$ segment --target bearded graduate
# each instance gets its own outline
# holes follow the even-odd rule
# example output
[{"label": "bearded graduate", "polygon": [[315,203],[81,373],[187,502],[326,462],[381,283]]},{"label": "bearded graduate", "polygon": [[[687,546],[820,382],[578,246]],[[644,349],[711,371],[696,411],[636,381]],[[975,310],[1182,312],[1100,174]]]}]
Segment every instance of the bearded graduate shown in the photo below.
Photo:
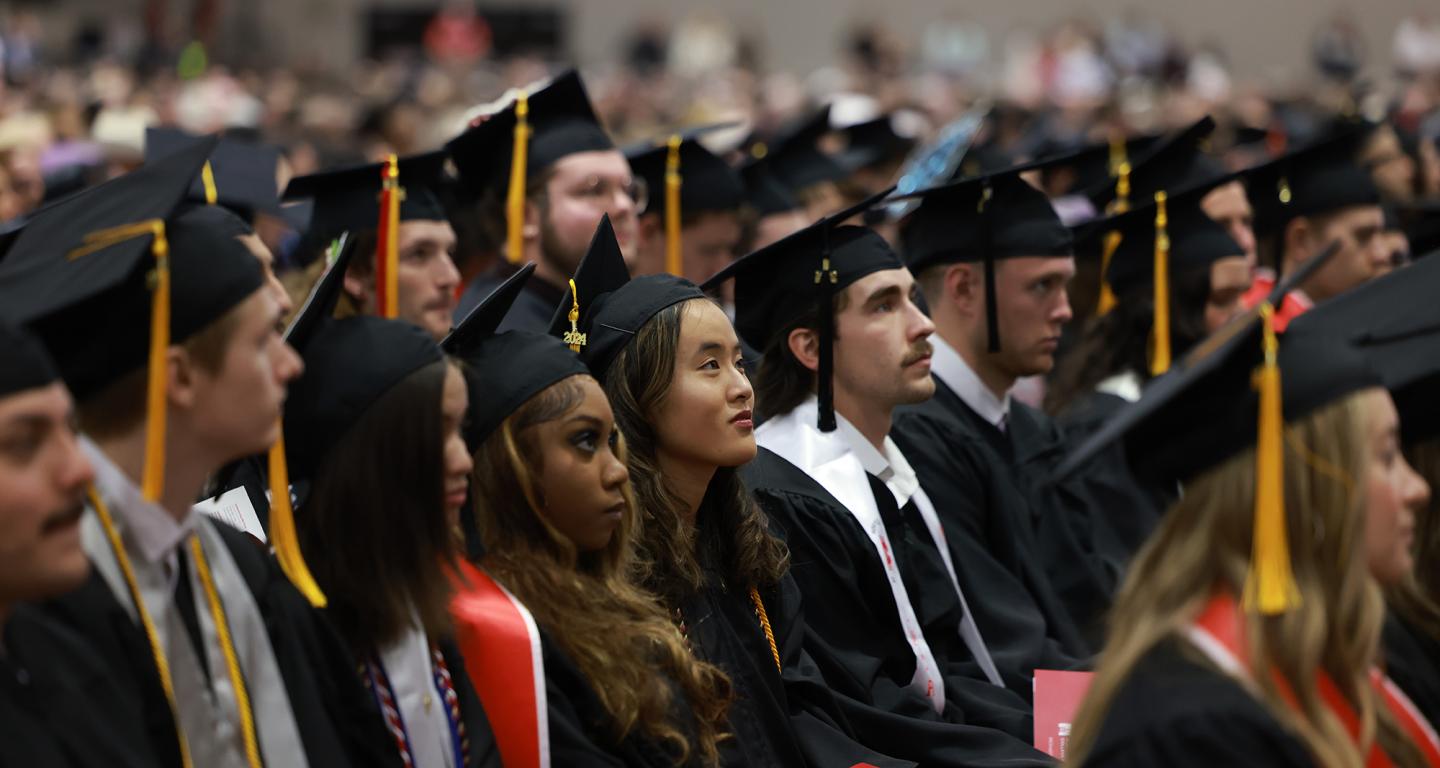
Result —
[{"label": "bearded graduate", "polygon": [[[487,710],[507,714],[496,718],[498,744],[507,766],[538,765],[546,746],[551,765],[640,766],[714,765],[724,732],[731,685],[720,669],[694,658],[657,599],[631,580],[636,516],[621,438],[605,395],[578,356],[557,338],[525,331],[494,332],[534,270],[528,265],[479,304],[443,344],[464,363],[472,396],[465,437],[473,448],[472,517],[463,528],[475,550],[473,562],[460,562],[452,608],[461,644]],[[505,669],[518,667],[541,684],[506,685]]]},{"label": "bearded graduate", "polygon": [[1369,520],[1421,501],[1425,490],[1395,447],[1395,405],[1366,359],[1335,337],[1292,331],[1276,344],[1270,302],[1225,330],[1101,430],[1060,472],[1082,465],[1085,454],[1123,437],[1137,472],[1182,482],[1184,490],[1130,570],[1111,619],[1112,635],[1075,722],[1069,753],[1081,765],[1416,766],[1440,764],[1434,731],[1376,667],[1385,606],[1366,555]]},{"label": "bearded graduate", "polygon": [[458,768],[501,765],[491,727],[454,643],[447,610],[451,592],[446,564],[453,559],[452,533],[467,494],[470,457],[460,431],[467,410],[468,391],[458,366],[446,358],[429,332],[408,322],[363,316],[333,320],[329,317],[348,265],[342,260],[335,262],[290,335],[307,364],[285,404],[288,462],[301,497],[296,514],[299,543],[328,602],[326,611],[347,645],[347,665],[386,716],[387,742],[380,753],[410,766]]},{"label": "bearded graduate", "polygon": [[642,583],[659,597],[695,655],[725,670],[735,690],[727,727],[734,736],[721,744],[721,763],[728,766],[851,765],[864,761],[877,766],[904,765],[855,742],[820,675],[802,648],[805,626],[797,591],[787,575],[787,554],[735,471],[754,456],[752,395],[734,329],[718,305],[691,282],[665,274],[630,279],[607,223],[603,222],[574,280],[575,288],[557,310],[551,331],[574,345],[605,389],[628,445],[628,464],[642,523],[638,557]]}]

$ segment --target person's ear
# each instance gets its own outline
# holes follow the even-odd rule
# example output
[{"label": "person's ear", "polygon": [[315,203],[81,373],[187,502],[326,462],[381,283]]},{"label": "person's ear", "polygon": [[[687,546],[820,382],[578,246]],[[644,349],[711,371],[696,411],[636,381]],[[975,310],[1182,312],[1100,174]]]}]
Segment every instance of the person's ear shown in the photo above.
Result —
[{"label": "person's ear", "polygon": [[197,396],[196,388],[197,382],[197,372],[195,362],[184,348],[179,346],[170,346],[166,353],[166,397],[168,402],[179,408],[190,408],[194,406]]},{"label": "person's ear", "polygon": [[951,303],[966,316],[977,315],[983,307],[984,296],[983,265],[978,263],[955,263],[946,267],[943,279],[944,300]]},{"label": "person's ear", "polygon": [[787,338],[787,345],[791,353],[802,366],[811,371],[818,371],[819,365],[819,335],[816,330],[805,328],[797,328],[792,330]]}]

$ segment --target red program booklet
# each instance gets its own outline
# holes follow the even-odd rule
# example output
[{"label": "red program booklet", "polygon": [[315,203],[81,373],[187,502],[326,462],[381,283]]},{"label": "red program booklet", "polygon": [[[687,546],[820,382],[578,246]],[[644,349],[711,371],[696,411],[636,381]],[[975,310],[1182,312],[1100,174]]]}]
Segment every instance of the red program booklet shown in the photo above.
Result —
[{"label": "red program booklet", "polygon": [[1093,673],[1068,671],[1036,670],[1033,682],[1034,704],[1034,748],[1062,761],[1066,758],[1067,746],[1073,720],[1093,678]]}]

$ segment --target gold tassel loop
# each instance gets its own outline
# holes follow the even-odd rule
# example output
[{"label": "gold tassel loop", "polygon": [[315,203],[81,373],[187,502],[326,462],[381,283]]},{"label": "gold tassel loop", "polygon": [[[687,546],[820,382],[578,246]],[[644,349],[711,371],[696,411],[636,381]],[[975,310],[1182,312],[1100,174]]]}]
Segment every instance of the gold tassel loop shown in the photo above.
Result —
[{"label": "gold tassel loop", "polygon": [[293,509],[291,503],[283,432],[271,447],[268,457],[268,472],[271,498],[270,505],[270,538],[280,566],[293,585],[299,590],[314,607],[323,608],[327,606],[327,599],[308,568],[303,556],[295,526]]},{"label": "gold tassel loop", "polygon": [[1168,273],[1170,241],[1168,235],[1167,194],[1163,191],[1155,193],[1156,208],[1153,277],[1154,305],[1151,344],[1150,374],[1157,377],[1170,369],[1172,359],[1170,325]]},{"label": "gold tassel loop", "polygon": [[1278,341],[1274,326],[1274,307],[1266,301],[1260,308],[1264,332],[1263,340],[1264,362],[1255,375],[1254,385],[1259,393],[1259,411],[1256,451],[1256,481],[1252,559],[1244,590],[1244,603],[1247,610],[1256,610],[1265,615],[1281,614],[1299,605],[1302,600],[1291,568],[1284,501],[1284,458],[1281,374],[1278,364]]},{"label": "gold tassel loop", "polygon": [[532,132],[528,121],[529,109],[527,91],[521,90],[517,96],[515,104],[516,124],[514,128],[511,173],[506,203],[507,223],[507,243],[506,258],[512,264],[520,264],[523,260],[523,230],[526,202],[526,167],[528,160],[528,143]]},{"label": "gold tassel loop", "polygon": [[680,195],[682,180],[680,173],[680,150],[682,137],[677,134],[669,137],[666,167],[665,185],[666,271],[674,276],[682,276]]}]

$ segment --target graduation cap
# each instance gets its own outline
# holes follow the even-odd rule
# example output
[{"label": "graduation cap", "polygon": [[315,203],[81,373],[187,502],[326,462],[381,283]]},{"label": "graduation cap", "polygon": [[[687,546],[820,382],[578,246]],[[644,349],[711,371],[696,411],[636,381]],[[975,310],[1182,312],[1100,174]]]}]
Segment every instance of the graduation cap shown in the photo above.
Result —
[{"label": "graduation cap", "polygon": [[[220,138],[207,164],[191,185],[186,197],[193,202],[221,205],[248,222],[253,222],[256,211],[281,215],[276,173],[280,158],[279,151],[275,147],[225,138]],[[205,138],[176,129],[146,128],[145,141],[145,161],[149,163]]]},{"label": "graduation cap", "polygon": [[819,319],[819,368],[817,375],[820,431],[833,431],[836,425],[833,404],[834,297],[849,285],[874,272],[904,268],[905,264],[882,237],[868,228],[842,224],[850,218],[879,204],[894,188],[888,189],[735,261],[705,282],[702,288],[708,290],[735,279],[735,327],[741,338],[756,349],[765,349],[773,336],[813,311]]},{"label": "graduation cap", "polygon": [[742,165],[739,171],[744,188],[746,202],[760,217],[781,214],[803,209],[803,205],[796,195],[788,189],[772,171],[769,162],[763,158],[751,160]]},{"label": "graduation cap", "polygon": [[899,197],[921,200],[902,230],[906,264],[917,274],[935,264],[984,261],[989,351],[997,352],[1001,347],[995,286],[995,260],[1028,256],[1071,256],[1073,244],[1070,230],[1063,225],[1046,195],[1021,178],[1023,172],[1047,167],[1051,160],[1020,165],[996,174],[958,181]]},{"label": "graduation cap", "polygon": [[376,230],[376,297],[380,316],[391,318],[398,316],[398,228],[401,222],[413,220],[447,221],[437,190],[445,183],[446,152],[436,151],[402,158],[391,155],[383,162],[320,172],[291,179],[283,195],[284,200],[312,199],[313,205],[307,237],[311,242],[324,242],[345,231]]},{"label": "graduation cap", "polygon": [[[924,148],[913,153],[901,169],[895,189],[901,196],[938,185],[962,172],[962,159],[968,156],[990,110],[988,104],[982,103],[944,126],[934,140]],[[897,199],[885,207],[889,220],[898,221],[908,215],[919,203],[913,199]]]},{"label": "graduation cap", "polygon": [[1255,228],[1258,235],[1278,233],[1294,218],[1321,214],[1352,206],[1378,205],[1381,197],[1368,172],[1355,161],[1356,153],[1370,130],[1364,125],[1355,124],[1340,129],[1327,137],[1248,171],[1247,192],[1255,212]]},{"label": "graduation cap", "polygon": [[1440,432],[1440,411],[1433,393],[1440,384],[1440,304],[1433,300],[1440,287],[1440,260],[1427,259],[1377,278],[1322,304],[1291,321],[1288,332],[1325,335],[1354,345],[1365,355],[1392,394],[1401,418],[1401,429],[1406,441],[1423,440]]},{"label": "graduation cap", "polygon": [[643,180],[649,190],[664,190],[664,195],[652,194],[646,213],[658,213],[663,217],[666,231],[666,272],[682,275],[681,236],[682,212],[719,211],[735,211],[745,202],[746,190],[738,173],[723,160],[699,143],[698,137],[712,131],[734,126],[723,123],[697,127],[673,134],[664,140],[626,149],[625,154],[635,175]]},{"label": "graduation cap", "polygon": [[[1208,182],[1227,173],[1220,164],[1204,152],[1203,145],[1215,130],[1215,121],[1207,115],[1170,138],[1155,142],[1131,160],[1126,178],[1128,187],[1127,204],[1142,203],[1152,200],[1156,192],[1164,191],[1173,192]],[[1118,202],[1118,183],[1103,183],[1085,193],[1097,211],[1113,210],[1112,205]]]},{"label": "graduation cap", "polygon": [[1234,173],[1211,178],[1172,196],[1162,190],[1153,193],[1150,202],[1102,220],[1087,223],[1076,228],[1076,255],[1099,257],[1103,265],[1102,279],[1113,295],[1126,296],[1145,288],[1152,290],[1154,303],[1150,360],[1152,377],[1165,372],[1171,365],[1169,322],[1170,275],[1202,269],[1223,258],[1245,255],[1243,248],[1231,238],[1226,229],[1207,215],[1201,206],[1202,199],[1212,189],[1237,177]]},{"label": "graduation cap", "polygon": [[631,279],[607,214],[602,219],[561,303],[557,307],[549,328],[549,334],[560,339],[586,363],[597,379],[602,381],[610,365],[640,329],[656,314],[672,305],[692,299],[707,298],[691,281],[668,274],[649,275]]},{"label": "graduation cap", "polygon": [[60,378],[49,355],[38,341],[29,333],[0,321],[0,399],[28,390],[46,386]]},{"label": "graduation cap", "polygon": [[562,341],[554,336],[519,330],[496,333],[500,323],[534,271],[535,265],[531,262],[509,278],[478,304],[441,343],[443,350],[467,364],[466,376],[472,396],[464,438],[473,452],[500,424],[532,397],[565,378],[590,372],[577,355]]},{"label": "graduation cap", "polygon": [[147,366],[146,462],[140,487],[145,500],[158,500],[164,480],[166,350],[206,327],[263,286],[260,264],[235,235],[249,228],[232,214],[218,207],[185,205],[184,195],[215,145],[211,138],[154,163],[73,196],[29,220],[0,268],[0,312],[12,322],[25,325],[46,344],[71,392],[82,402],[137,368]]},{"label": "graduation cap", "polygon": [[575,153],[614,149],[614,144],[599,122],[578,72],[570,69],[537,90],[521,89],[507,106],[475,124],[446,145],[458,169],[462,184],[475,198],[487,191],[506,191],[507,237],[507,258],[514,264],[522,258],[522,229],[528,181],[564,157]]},{"label": "graduation cap", "polygon": [[847,146],[835,159],[840,166],[852,174],[862,169],[881,163],[905,158],[916,147],[917,141],[913,135],[904,135],[896,130],[896,120],[902,118],[902,113],[890,113],[870,120],[845,127],[839,131],[847,140]]},{"label": "graduation cap", "polygon": [[1099,189],[1105,185],[1128,185],[1128,178],[1134,159],[1148,151],[1163,139],[1163,134],[1148,134],[1128,138],[1116,136],[1107,141],[1079,145],[1052,141],[1041,146],[1035,154],[1041,164],[1042,170],[1048,173],[1062,168],[1071,170],[1076,177],[1071,187],[1072,193]]},{"label": "graduation cap", "polygon": [[757,141],[749,144],[747,151],[752,159],[765,161],[770,174],[792,194],[796,194],[814,185],[829,181],[838,181],[847,177],[850,173],[834,159],[820,150],[819,142],[830,130],[830,107],[827,105],[809,117],[798,122],[784,130],[771,142]]}]

